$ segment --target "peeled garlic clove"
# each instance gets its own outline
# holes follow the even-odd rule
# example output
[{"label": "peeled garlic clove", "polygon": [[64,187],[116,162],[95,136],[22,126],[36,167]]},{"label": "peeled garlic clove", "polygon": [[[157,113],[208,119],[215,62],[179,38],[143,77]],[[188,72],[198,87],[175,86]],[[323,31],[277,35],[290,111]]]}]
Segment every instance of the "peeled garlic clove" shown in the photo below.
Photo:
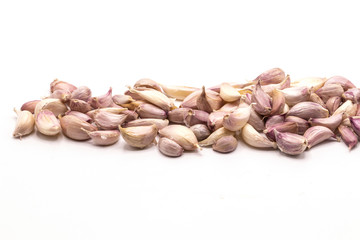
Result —
[{"label": "peeled garlic clove", "polygon": [[157,129],[155,125],[150,125],[152,126],[143,126],[131,127],[123,128],[119,126],[120,131],[123,138],[130,146],[137,148],[144,148],[155,142],[155,138],[157,135]]},{"label": "peeled garlic clove", "polygon": [[360,101],[360,89],[358,88],[353,88],[349,89],[345,92],[344,93],[342,96],[345,100],[350,100],[354,103],[359,103]]},{"label": "peeled garlic clove", "polygon": [[285,73],[282,69],[278,68],[273,68],[264,72],[257,77],[254,81],[259,81],[261,85],[277,84],[281,82],[285,79]]},{"label": "peeled garlic clove", "polygon": [[127,115],[125,114],[117,114],[106,112],[97,112],[94,117],[94,121],[97,127],[104,130],[113,130],[118,129],[118,126],[124,123],[127,117]]},{"label": "peeled garlic clove", "polygon": [[248,123],[256,129],[256,131],[263,131],[265,129],[265,125],[263,120],[261,116],[257,113],[255,111],[252,107],[251,109],[250,116],[248,122]]},{"label": "peeled garlic clove", "polygon": [[230,136],[234,136],[235,134],[235,132],[230,131],[226,129],[223,127],[222,127],[211,133],[209,137],[199,142],[199,145],[202,146],[206,146],[213,145],[216,141],[222,137],[232,135]]},{"label": "peeled garlic clove", "polygon": [[69,111],[64,115],[72,115],[79,118],[84,121],[90,123],[92,122],[92,118],[90,117],[86,114],[76,111]]},{"label": "peeled garlic clove", "polygon": [[276,84],[262,85],[262,88],[264,92],[268,94],[272,94],[272,92],[276,89],[281,90],[290,87],[291,80],[289,75],[287,75],[284,80],[280,83]]},{"label": "peeled garlic clove", "polygon": [[333,76],[326,81],[325,85],[332,84],[340,84],[344,90],[347,90],[351,88],[356,88],[356,86],[349,80],[344,77],[340,76]]},{"label": "peeled garlic clove", "polygon": [[358,142],[358,137],[351,128],[343,125],[340,125],[338,128],[338,130],[340,134],[342,139],[349,148],[349,150],[350,150],[356,146]]},{"label": "peeled garlic clove", "polygon": [[222,137],[215,142],[212,146],[213,150],[222,153],[229,153],[233,151],[237,148],[238,143],[236,138],[235,137],[230,135],[231,136],[226,136]]},{"label": "peeled garlic clove", "polygon": [[357,110],[357,105],[352,103],[352,101],[350,100],[348,100],[342,104],[333,114],[333,115],[342,114],[343,118],[344,119],[355,115]]},{"label": "peeled garlic clove", "polygon": [[63,134],[69,138],[76,140],[86,140],[90,138],[88,134],[82,130],[82,128],[86,130],[91,132],[93,131],[97,131],[98,129],[94,126],[89,123],[84,121],[77,117],[71,115],[67,115],[65,116],[60,118],[60,123]]},{"label": "peeled garlic clove", "polygon": [[112,94],[112,89],[110,86],[110,88],[106,94],[97,97],[93,97],[89,99],[89,101],[90,105],[94,108],[103,108],[110,107],[113,105]]},{"label": "peeled garlic clove", "polygon": [[308,101],[310,96],[310,90],[308,87],[304,86],[298,86],[300,87],[296,87],[286,88],[282,90],[278,90],[280,91],[284,94],[286,105],[287,103],[290,107],[295,105],[300,102]]},{"label": "peeled garlic clove", "polygon": [[39,112],[46,109],[51,111],[53,112],[55,116],[64,115],[68,110],[67,106],[58,99],[47,98],[40,101],[36,106],[34,111],[35,117],[36,117]]},{"label": "peeled garlic clove", "polygon": [[24,110],[31,112],[33,115],[35,110],[36,105],[41,101],[39,100],[32,100],[34,101],[29,101],[25,103],[21,106],[21,111],[26,111]]},{"label": "peeled garlic clove", "polygon": [[255,130],[255,129],[252,125],[248,124],[246,124],[243,128],[241,132],[242,140],[243,138],[244,142],[253,147],[258,148],[272,148],[276,149],[277,147],[276,143],[271,141],[265,137]]},{"label": "peeled garlic clove", "polygon": [[169,125],[159,130],[159,134],[164,137],[168,138],[174,141],[184,148],[186,150],[194,150],[198,148],[199,148],[198,140],[197,139],[194,133],[188,128],[182,125]]},{"label": "peeled garlic clove", "polygon": [[43,134],[49,136],[53,136],[58,134],[61,130],[60,124],[59,122],[53,113],[53,112],[50,111],[46,109],[44,110],[42,110],[38,113],[35,121],[37,130]]},{"label": "peeled garlic clove", "polygon": [[145,119],[138,119],[128,122],[124,124],[124,127],[128,127],[143,126],[147,126],[156,125],[157,129],[161,129],[169,125],[169,120],[167,119],[157,119],[147,118]]},{"label": "peeled garlic clove", "polygon": [[87,115],[93,119],[96,113],[101,112],[106,112],[110,113],[119,114],[123,113],[128,112],[128,109],[126,108],[122,108],[111,107],[107,108],[103,108],[92,110],[86,113]]},{"label": "peeled garlic clove", "polygon": [[298,129],[297,134],[303,135],[305,132],[310,126],[308,122],[308,121],[298,117],[294,116],[288,116],[285,118],[285,122],[293,122],[297,124]]},{"label": "peeled garlic clove", "polygon": [[111,145],[119,141],[120,133],[118,130],[114,130],[96,131],[89,131],[83,128],[82,129],[83,131],[87,133],[92,140],[92,142],[94,145],[105,146]]},{"label": "peeled garlic clove", "polygon": [[296,116],[304,119],[307,120],[310,118],[322,118],[330,116],[328,110],[324,108],[319,104],[312,102],[301,102],[292,107],[287,114],[287,116]]},{"label": "peeled garlic clove", "polygon": [[240,99],[241,96],[237,90],[228,83],[222,83],[220,89],[220,96],[224,101],[229,102],[233,102]]},{"label": "peeled garlic clove", "polygon": [[20,138],[31,133],[34,129],[35,122],[33,114],[29,111],[25,110],[21,111],[17,110],[14,107],[14,110],[17,114],[17,120],[14,132],[13,131],[13,136],[16,138]]},{"label": "peeled garlic clove", "polygon": [[170,139],[165,137],[161,137],[158,144],[159,151],[166,156],[173,157],[178,157],[182,155],[184,150],[179,144],[174,141]]},{"label": "peeled garlic clove", "polygon": [[329,98],[336,96],[341,96],[344,92],[344,90],[340,84],[327,84],[323,86],[323,87],[316,91],[316,94],[326,102]]},{"label": "peeled garlic clove", "polygon": [[52,93],[57,90],[64,90],[70,92],[70,93],[77,89],[75,86],[69,83],[62,81],[57,80],[59,79],[55,79],[50,85],[50,89],[51,93]]},{"label": "peeled garlic clove", "polygon": [[191,131],[192,130],[196,137],[198,141],[201,141],[209,137],[211,133],[210,132],[208,128],[205,124],[197,124],[190,127]]},{"label": "peeled garlic clove", "polygon": [[71,93],[69,91],[65,90],[56,90],[50,94],[49,98],[55,98],[61,100],[63,102],[67,102],[71,97]]},{"label": "peeled garlic clove", "polygon": [[169,97],[171,98],[175,98],[177,100],[181,101],[183,100],[192,93],[199,90],[199,88],[190,87],[182,86],[173,86],[161,85],[162,88],[164,93]]},{"label": "peeled garlic clove", "polygon": [[320,104],[322,107],[327,108],[326,105],[322,99],[315,93],[311,93],[309,99],[310,101]]},{"label": "peeled garlic clove", "polygon": [[297,134],[291,133],[285,133],[279,132],[275,130],[274,133],[275,133],[276,143],[279,149],[283,152],[290,155],[298,155],[305,151],[308,145],[307,139],[303,136]]},{"label": "peeled garlic clove", "polygon": [[210,112],[207,123],[208,128],[212,131],[214,131],[222,127],[223,125],[224,116],[228,114],[228,112],[216,111],[211,113]]},{"label": "peeled garlic clove", "polygon": [[75,99],[71,99],[69,103],[69,107],[71,110],[72,111],[77,111],[82,113],[86,113],[92,110],[92,108],[90,104],[89,103],[82,100]]},{"label": "peeled garlic clove", "polygon": [[167,116],[166,112],[162,109],[152,104],[147,103],[143,103],[139,105],[139,106],[136,110],[136,111],[140,117],[141,118],[149,118],[166,119],[167,117]]},{"label": "peeled garlic clove", "polygon": [[358,116],[354,117],[350,117],[349,119],[350,119],[351,126],[352,128],[356,133],[360,138],[360,117]]},{"label": "peeled garlic clove", "polygon": [[323,87],[327,79],[326,78],[312,77],[306,77],[308,78],[303,78],[295,81],[291,83],[291,86],[294,87],[306,86],[308,89],[312,89],[312,91],[316,91],[322,87]]},{"label": "peeled garlic clove", "polygon": [[233,112],[224,116],[223,122],[223,126],[227,129],[231,131],[239,131],[248,121],[250,117],[251,111],[251,104],[250,106],[242,108],[239,108]]},{"label": "peeled garlic clove", "polygon": [[92,94],[91,91],[88,87],[85,86],[81,86],[75,90],[71,93],[71,99],[76,99],[81,100],[86,102],[90,99]]},{"label": "peeled garlic clove", "polygon": [[135,101],[131,96],[127,95],[123,95],[117,94],[119,95],[114,95],[112,98],[114,103],[118,105],[127,104],[131,103],[131,102]]},{"label": "peeled garlic clove", "polygon": [[314,146],[330,138],[332,138],[336,139],[336,135],[328,128],[323,126],[312,126],[314,127],[310,127],[304,134],[304,137],[307,139],[308,143],[308,147],[309,149]]},{"label": "peeled garlic clove", "polygon": [[206,112],[201,110],[192,110],[191,112],[190,110],[184,120],[185,125],[188,126],[188,127],[196,124],[207,123],[207,122],[209,118],[209,113]]},{"label": "peeled garlic clove", "polygon": [[282,122],[284,123],[280,123],[273,126],[264,130],[264,132],[269,140],[274,141],[275,141],[275,130],[279,132],[283,132],[296,133],[298,132],[298,128],[297,123],[293,122]]},{"label": "peeled garlic clove", "polygon": [[134,84],[134,88],[142,87],[149,88],[156,90],[161,92],[162,90],[160,85],[155,81],[151,79],[147,78],[144,78],[139,80]]},{"label": "peeled garlic clove", "polygon": [[186,108],[197,109],[197,100],[200,95],[202,92],[201,90],[197,90],[187,96],[183,101],[180,106],[182,108]]},{"label": "peeled garlic clove", "polygon": [[283,115],[275,115],[271,116],[266,120],[265,127],[268,128],[280,123],[283,123],[285,120],[285,116]]},{"label": "peeled garlic clove", "polygon": [[326,107],[329,111],[331,115],[338,109],[341,104],[342,100],[341,101],[341,97],[337,96],[333,97],[332,97],[328,99],[326,103]]},{"label": "peeled garlic clove", "polygon": [[272,108],[270,112],[270,115],[273,115],[281,113],[284,109],[285,103],[285,97],[283,93],[279,90],[275,89],[273,92],[272,97]]},{"label": "peeled garlic clove", "polygon": [[167,111],[171,110],[174,106],[174,102],[161,92],[151,89],[149,89],[141,91],[138,90],[130,87],[129,90],[130,92],[138,94],[139,96],[150,103],[155,105],[164,110]]},{"label": "peeled garlic clove", "polygon": [[338,115],[333,115],[327,118],[310,118],[309,120],[309,124],[310,122],[311,126],[323,126],[328,128],[332,131],[334,132],[336,129],[341,123],[343,119],[342,118],[342,114],[336,114]]},{"label": "peeled garlic clove", "polygon": [[254,110],[261,115],[269,115],[271,111],[272,107],[271,99],[270,96],[263,91],[259,83],[257,84],[252,96],[252,103],[256,103],[253,106]]},{"label": "peeled garlic clove", "polygon": [[169,121],[173,123],[184,124],[185,119],[188,115],[190,111],[191,112],[194,111],[190,108],[177,108],[168,112],[168,117]]}]

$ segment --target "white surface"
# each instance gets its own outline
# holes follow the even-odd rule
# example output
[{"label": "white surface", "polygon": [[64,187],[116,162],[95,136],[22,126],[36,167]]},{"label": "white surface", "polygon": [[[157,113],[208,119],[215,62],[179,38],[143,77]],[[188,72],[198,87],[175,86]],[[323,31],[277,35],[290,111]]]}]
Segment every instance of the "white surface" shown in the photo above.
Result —
[{"label": "white surface", "polygon": [[125,1],[121,2],[37,1],[1,1],[0,6],[0,76],[2,88],[0,184],[0,239],[209,239],[360,239],[359,146],[350,153],[343,143],[332,142],[318,146],[298,158],[291,158],[274,151],[261,151],[252,149],[241,143],[235,153],[221,155],[207,148],[198,153],[187,153],[179,159],[164,158],[155,147],[140,151],[130,150],[123,142],[107,148],[94,147],[88,142],[73,142],[61,136],[51,140],[36,133],[19,141],[11,137],[15,122],[14,106],[20,107],[23,102],[47,95],[50,81],[55,78],[90,87],[96,95],[104,94],[111,85],[117,94],[140,78],[148,77],[163,83],[199,86],[209,86],[225,81],[244,81],[254,78],[263,71],[273,67],[282,67],[293,79],[309,76],[345,75],[360,87],[359,48],[360,38],[358,28],[360,17],[355,1],[303,1],[299,2],[283,1],[203,1]]}]

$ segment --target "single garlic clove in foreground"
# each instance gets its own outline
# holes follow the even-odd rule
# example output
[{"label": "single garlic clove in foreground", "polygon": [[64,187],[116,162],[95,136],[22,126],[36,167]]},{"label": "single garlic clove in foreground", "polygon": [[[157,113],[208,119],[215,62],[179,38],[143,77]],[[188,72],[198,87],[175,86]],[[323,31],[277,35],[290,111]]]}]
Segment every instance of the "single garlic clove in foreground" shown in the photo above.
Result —
[{"label": "single garlic clove in foreground", "polygon": [[181,146],[186,150],[195,150],[200,147],[199,146],[198,141],[195,135],[190,129],[190,128],[180,125],[169,125],[159,130],[159,132],[160,136],[169,138],[177,143]]},{"label": "single garlic clove in foreground", "polygon": [[184,150],[179,144],[174,141],[170,139],[165,137],[161,137],[158,144],[159,151],[166,156],[173,157],[178,157],[182,155]]},{"label": "single garlic clove in foreground", "polygon": [[15,113],[16,111],[17,116],[17,120],[14,132],[13,131],[13,136],[16,138],[20,138],[33,132],[35,123],[35,121],[34,117],[32,113],[26,110],[22,111],[20,111],[14,108]]},{"label": "single garlic clove in foreground", "polygon": [[36,117],[35,121],[37,130],[43,134],[49,136],[53,136],[59,134],[61,130],[60,124],[58,120],[54,114],[50,110],[44,109],[46,110],[41,110]]},{"label": "single garlic clove in foreground", "polygon": [[120,131],[123,138],[130,146],[141,149],[146,147],[153,143],[156,143],[155,138],[157,135],[157,129],[155,125],[150,125],[152,126],[140,126],[123,128],[119,126]]},{"label": "single garlic clove in foreground", "polygon": [[86,122],[79,118],[75,116],[71,115],[67,115],[65,116],[60,118],[60,123],[63,134],[69,138],[80,141],[83,140],[87,140],[90,138],[88,134],[81,129],[84,129],[91,132],[93,131],[97,131],[98,129],[90,123]]},{"label": "single garlic clove in foreground", "polygon": [[308,147],[309,149],[318,144],[330,138],[332,138],[336,139],[336,135],[328,128],[323,126],[312,126],[314,127],[310,127],[304,134],[304,137],[307,139],[308,143]]},{"label": "single garlic clove in foreground", "polygon": [[244,142],[253,147],[258,148],[272,148],[276,149],[277,147],[276,143],[269,140],[264,136],[257,132],[254,127],[249,124],[246,124],[243,128],[241,132],[242,140],[243,138]]},{"label": "single garlic clove in foreground", "polygon": [[212,146],[213,150],[222,153],[229,153],[233,151],[237,148],[238,143],[236,138],[234,136],[230,135],[228,136],[224,136],[217,140]]},{"label": "single garlic clove in foreground", "polygon": [[279,132],[275,130],[274,132],[275,134],[276,143],[279,149],[283,152],[289,155],[298,155],[305,151],[308,145],[307,139],[304,137],[300,135],[292,133],[285,133]]}]

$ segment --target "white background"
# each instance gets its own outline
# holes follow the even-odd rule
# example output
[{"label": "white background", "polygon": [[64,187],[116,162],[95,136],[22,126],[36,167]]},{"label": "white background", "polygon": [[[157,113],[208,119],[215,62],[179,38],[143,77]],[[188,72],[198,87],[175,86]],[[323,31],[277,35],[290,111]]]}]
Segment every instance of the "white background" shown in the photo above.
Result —
[{"label": "white background", "polygon": [[239,143],[238,149],[231,154],[221,155],[207,148],[198,153],[187,153],[176,159],[163,157],[155,147],[139,151],[132,150],[121,140],[118,144],[105,148],[92,146],[90,142],[74,142],[63,137],[47,138],[35,133],[21,140],[13,139],[12,134],[16,119],[12,109],[29,100],[37,99],[48,94],[50,82],[55,78],[90,87],[95,95],[104,94],[111,85],[115,93],[121,93],[138,79],[148,77],[162,83],[196,86],[210,86],[226,81],[243,82],[254,78],[263,71],[273,67],[281,67],[295,79],[308,76],[329,77],[333,75],[344,75],[360,87],[359,58],[360,54],[359,15],[356,1],[191,1],[1,1],[0,6],[0,41],[1,117],[0,204],[0,239],[8,240],[17,239],[294,239],[360,239],[360,172],[359,146],[350,152],[343,143],[330,142],[316,147],[297,158],[288,157],[277,151],[260,151]]}]

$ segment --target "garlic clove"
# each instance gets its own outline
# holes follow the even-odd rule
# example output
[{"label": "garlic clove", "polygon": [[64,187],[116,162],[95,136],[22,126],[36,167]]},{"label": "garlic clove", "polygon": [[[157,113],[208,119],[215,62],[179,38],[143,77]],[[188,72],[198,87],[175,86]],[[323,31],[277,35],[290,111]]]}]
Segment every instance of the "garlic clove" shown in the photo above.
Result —
[{"label": "garlic clove", "polygon": [[128,109],[126,108],[122,108],[108,107],[110,108],[105,108],[95,109],[88,112],[85,114],[87,115],[93,119],[96,113],[101,112],[106,112],[110,113],[119,114],[123,113],[128,112]]},{"label": "garlic clove", "polygon": [[92,94],[90,89],[88,87],[84,86],[81,86],[79,87],[71,93],[71,99],[76,99],[81,100],[86,102],[90,99]]},{"label": "garlic clove", "polygon": [[250,105],[248,106],[243,108],[239,108],[233,112],[224,116],[223,121],[223,126],[227,129],[231,131],[239,131],[248,121],[250,117],[251,111],[252,106]]},{"label": "garlic clove", "polygon": [[60,124],[58,120],[54,114],[50,110],[44,109],[46,110],[41,110],[36,117],[35,122],[37,130],[41,133],[48,136],[53,136],[59,134],[61,130]]},{"label": "garlic clove", "polygon": [[310,118],[322,118],[330,116],[328,110],[324,108],[319,104],[312,102],[300,102],[291,108],[287,114],[287,116],[296,116],[304,119],[307,120]]},{"label": "garlic clove", "polygon": [[45,110],[45,109],[49,110],[53,112],[55,116],[64,115],[68,110],[67,106],[62,102],[58,99],[48,98],[40,101],[36,106],[34,111],[35,117],[35,119],[37,115],[41,110]]},{"label": "garlic clove", "polygon": [[200,95],[202,92],[201,90],[197,90],[188,95],[183,101],[180,105],[181,108],[186,108],[197,109],[197,100]]},{"label": "garlic clove", "polygon": [[77,99],[71,99],[69,103],[69,107],[71,110],[72,111],[77,111],[82,113],[86,113],[92,110],[93,109],[89,103],[85,101]]},{"label": "garlic clove", "polygon": [[271,99],[269,95],[263,91],[259,83],[258,83],[252,95],[252,103],[256,103],[253,106],[254,110],[261,115],[269,115],[271,111],[272,107]]},{"label": "garlic clove", "polygon": [[281,90],[274,89],[272,96],[272,108],[270,112],[270,115],[273,115],[281,113],[284,109],[285,103],[286,100],[284,95],[282,91],[281,93]]},{"label": "garlic clove", "polygon": [[96,108],[103,108],[110,107],[113,105],[112,94],[112,88],[110,87],[107,93],[103,95],[97,97],[93,97],[89,99],[89,104],[90,102],[91,107]]},{"label": "garlic clove", "polygon": [[126,122],[128,123],[123,124],[125,128],[126,127],[145,126],[149,126],[154,125],[158,128],[156,129],[161,129],[169,125],[169,120],[167,119],[157,119],[147,118],[145,119],[137,119],[132,121]]},{"label": "garlic clove", "polygon": [[186,150],[194,150],[198,148],[199,148],[198,140],[197,139],[194,133],[188,128],[182,125],[169,125],[159,130],[159,132],[160,136],[169,138],[177,143],[181,146]]},{"label": "garlic clove", "polygon": [[330,138],[332,138],[336,139],[336,135],[333,132],[333,131],[326,127],[322,126],[312,126],[314,127],[310,127],[304,134],[304,137],[307,139],[308,143],[308,147],[309,149],[314,146]]},{"label": "garlic clove", "polygon": [[15,113],[16,111],[17,116],[17,120],[14,132],[13,133],[13,137],[22,139],[20,138],[27,135],[28,135],[33,132],[35,123],[35,120],[33,115],[30,111],[24,110],[20,111],[14,108]]},{"label": "garlic clove", "polygon": [[208,128],[212,131],[214,131],[224,126],[223,125],[224,116],[228,114],[228,112],[216,111],[209,114],[207,124]]},{"label": "garlic clove", "polygon": [[267,119],[265,124],[265,128],[268,128],[280,123],[283,123],[285,120],[285,116],[283,115],[274,115],[272,116],[271,116]]},{"label": "garlic clove", "polygon": [[56,90],[50,94],[49,98],[55,98],[60,100],[65,103],[66,102],[71,98],[71,93],[69,91],[65,90]]},{"label": "garlic clove", "polygon": [[329,98],[326,102],[326,107],[329,111],[329,112],[331,115],[338,109],[341,104],[342,100],[341,97],[337,96]]},{"label": "garlic clove", "polygon": [[147,78],[143,78],[139,80],[134,84],[134,88],[137,88],[142,87],[154,89],[154,90],[159,91],[161,92],[162,90],[160,84],[159,84],[155,81],[151,79]]},{"label": "garlic clove", "polygon": [[285,118],[285,122],[293,122],[297,124],[298,129],[297,134],[302,135],[305,133],[305,132],[310,126],[309,122],[307,120],[294,116],[288,116]]},{"label": "garlic clove", "polygon": [[344,119],[355,115],[357,110],[357,105],[352,103],[352,101],[351,100],[347,100],[339,107],[336,110],[333,114],[333,115],[342,114],[343,118]]},{"label": "garlic clove", "polygon": [[264,136],[262,135],[257,131],[255,129],[252,125],[248,124],[246,124],[243,128],[241,132],[242,140],[243,138],[244,142],[253,147],[258,148],[272,148],[276,149],[277,147],[276,143],[269,140]]},{"label": "garlic clove", "polygon": [[86,140],[90,138],[88,134],[82,130],[82,128],[86,130],[91,132],[93,131],[97,131],[98,129],[94,126],[87,122],[86,122],[75,116],[70,115],[66,115],[60,118],[60,123],[63,134],[69,138],[76,140]]},{"label": "garlic clove", "polygon": [[257,77],[253,82],[255,82],[259,81],[261,85],[277,84],[281,82],[285,79],[285,73],[282,69],[278,68],[273,68],[264,72]]},{"label": "garlic clove", "polygon": [[223,127],[221,127],[209,135],[209,137],[199,142],[199,145],[202,146],[207,146],[212,145],[219,139],[224,136],[228,136],[230,135],[234,136],[235,134],[235,132],[230,131],[226,129]]},{"label": "garlic clove", "polygon": [[190,87],[182,86],[175,86],[161,85],[162,88],[164,93],[170,98],[173,98],[180,101],[184,100],[185,98],[194,92],[199,90],[199,88]]},{"label": "garlic clove", "polygon": [[230,135],[228,136],[224,136],[218,139],[212,146],[213,150],[222,153],[228,153],[232,152],[236,149],[238,144],[237,140],[234,136]]},{"label": "garlic clove", "polygon": [[296,133],[298,132],[298,127],[297,123],[293,122],[283,122],[270,127],[271,128],[268,128],[263,131],[266,135],[269,140],[271,141],[275,141],[275,130],[279,132],[283,132]]},{"label": "garlic clove", "polygon": [[120,132],[118,130],[114,130],[96,131],[89,131],[83,128],[81,128],[83,131],[87,133],[92,140],[92,142],[94,145],[105,146],[112,145],[119,141],[120,136]]},{"label": "garlic clove", "polygon": [[276,140],[276,143],[279,149],[283,152],[289,155],[298,155],[305,151],[308,145],[307,139],[303,136],[297,134],[291,133],[285,133],[279,132],[275,130],[274,132]]},{"label": "garlic clove", "polygon": [[168,111],[174,108],[174,104],[172,100],[170,99],[165,95],[161,92],[151,89],[149,89],[141,91],[138,90],[130,87],[129,90],[130,92],[138,94],[140,97],[152,104],[153,104],[166,111]]},{"label": "garlic clove", "polygon": [[316,93],[322,100],[326,102],[329,98],[336,96],[337,96],[341,97],[344,92],[344,90],[340,84],[327,84],[325,85],[316,91]]},{"label": "garlic clove", "polygon": [[348,118],[350,119],[351,126],[352,128],[359,137],[360,137],[360,116],[354,116],[356,117],[352,117]]},{"label": "garlic clove", "polygon": [[146,103],[142,103],[137,107],[136,111],[140,117],[141,118],[149,118],[166,119],[167,117],[167,116],[166,112],[162,109],[152,104]]},{"label": "garlic clove", "polygon": [[281,90],[286,88],[290,87],[291,80],[289,75],[287,75],[284,80],[280,83],[276,84],[262,85],[262,88],[264,92],[270,95],[274,90],[275,89]]},{"label": "garlic clove", "polygon": [[346,100],[350,100],[354,103],[358,104],[360,101],[360,89],[358,88],[352,88],[350,89],[349,89],[343,93],[342,97]]},{"label": "garlic clove", "polygon": [[70,93],[77,89],[75,86],[67,82],[61,81],[60,81],[57,79],[55,79],[50,85],[50,89],[51,93],[52,93],[57,90],[64,90],[70,92]]},{"label": "garlic clove", "polygon": [[168,112],[168,117],[169,121],[173,123],[184,124],[184,122],[187,115],[188,117],[189,112],[190,112],[194,111],[190,108],[177,108]]},{"label": "garlic clove", "polygon": [[332,131],[334,132],[336,129],[341,123],[343,119],[342,118],[342,114],[336,114],[338,115],[333,115],[329,117],[325,118],[310,118],[309,120],[309,124],[310,122],[311,126],[323,126],[328,128]]},{"label": "garlic clove", "polygon": [[303,78],[292,82],[291,85],[293,87],[297,87],[304,86],[308,88],[308,89],[312,89],[312,91],[316,91],[322,87],[323,87],[327,79],[326,78],[314,77],[306,77],[308,78]]},{"label": "garlic clove", "polygon": [[192,130],[196,137],[198,141],[201,141],[209,137],[211,133],[207,126],[208,125],[202,124],[197,124],[190,127],[191,131]]},{"label": "garlic clove", "polygon": [[241,99],[237,100],[233,102],[229,102],[224,104],[218,111],[228,112],[232,112],[236,110],[239,106],[240,104],[243,105],[250,105],[251,101],[249,104],[247,104],[243,101],[245,100],[241,101],[239,100]]},{"label": "garlic clove", "polygon": [[347,90],[351,88],[356,88],[356,86],[349,80],[344,77],[340,76],[333,76],[326,81],[325,85],[332,84],[339,84],[344,88],[342,89]]},{"label": "garlic clove", "polygon": [[240,93],[233,87],[228,83],[222,83],[220,89],[220,97],[226,102],[233,102],[240,99],[241,97]]},{"label": "garlic clove", "polygon": [[343,125],[340,125],[338,128],[338,130],[340,134],[342,139],[349,148],[349,150],[351,150],[357,145],[358,141],[358,137],[351,128]]},{"label": "garlic clove", "polygon": [[150,125],[152,126],[140,126],[123,128],[119,126],[120,131],[123,138],[130,146],[137,148],[144,148],[148,146],[153,143],[156,143],[155,137],[157,136],[157,129],[155,125]]},{"label": "garlic clove", "polygon": [[256,131],[263,131],[265,129],[265,125],[262,117],[252,108],[251,109],[250,116],[248,122],[248,123],[256,129]]},{"label": "garlic clove", "polygon": [[64,114],[66,115],[72,115],[79,118],[84,121],[89,123],[93,123],[91,122],[93,121],[91,117],[86,114],[82,113],[83,112],[73,111],[69,111]]},{"label": "garlic clove", "polygon": [[280,114],[280,115],[284,115],[288,113],[290,109],[290,107],[286,104],[285,103],[283,110]]},{"label": "garlic clove", "polygon": [[214,110],[218,110],[221,106],[222,104],[222,100],[218,93],[215,92],[210,90],[205,90],[205,88],[203,85],[201,93],[198,97],[196,101],[196,103],[197,109],[210,113]]},{"label": "garlic clove", "polygon": [[286,105],[287,103],[290,107],[296,105],[296,104],[301,102],[308,101],[310,96],[310,90],[308,87],[304,86],[300,86],[298,87],[294,87],[286,88],[282,90],[278,90],[284,94]]},{"label": "garlic clove", "polygon": [[184,120],[185,125],[189,127],[190,126],[197,124],[207,123],[207,122],[209,118],[209,113],[206,112],[201,110],[190,110],[192,111],[188,111],[187,115]]},{"label": "garlic clove", "polygon": [[134,101],[135,101],[131,96],[127,95],[123,95],[117,94],[119,95],[114,95],[112,98],[114,103],[121,106],[123,104],[128,104]]},{"label": "garlic clove", "polygon": [[33,115],[36,107],[36,105],[42,100],[31,100],[33,101],[29,101],[25,103],[21,106],[21,111],[26,111],[24,110],[31,112]]},{"label": "garlic clove", "polygon": [[309,102],[310,101],[320,104],[322,107],[327,108],[326,105],[322,99],[315,93],[311,93],[309,98]]},{"label": "garlic clove", "polygon": [[160,152],[166,156],[173,157],[178,157],[182,155],[184,150],[179,144],[174,141],[170,139],[165,137],[161,137],[159,140],[158,147]]},{"label": "garlic clove", "polygon": [[106,112],[100,111],[94,115],[94,121],[96,125],[99,129],[106,130],[113,130],[118,129],[118,126],[124,123],[127,117],[127,115],[125,114],[117,114]]}]

